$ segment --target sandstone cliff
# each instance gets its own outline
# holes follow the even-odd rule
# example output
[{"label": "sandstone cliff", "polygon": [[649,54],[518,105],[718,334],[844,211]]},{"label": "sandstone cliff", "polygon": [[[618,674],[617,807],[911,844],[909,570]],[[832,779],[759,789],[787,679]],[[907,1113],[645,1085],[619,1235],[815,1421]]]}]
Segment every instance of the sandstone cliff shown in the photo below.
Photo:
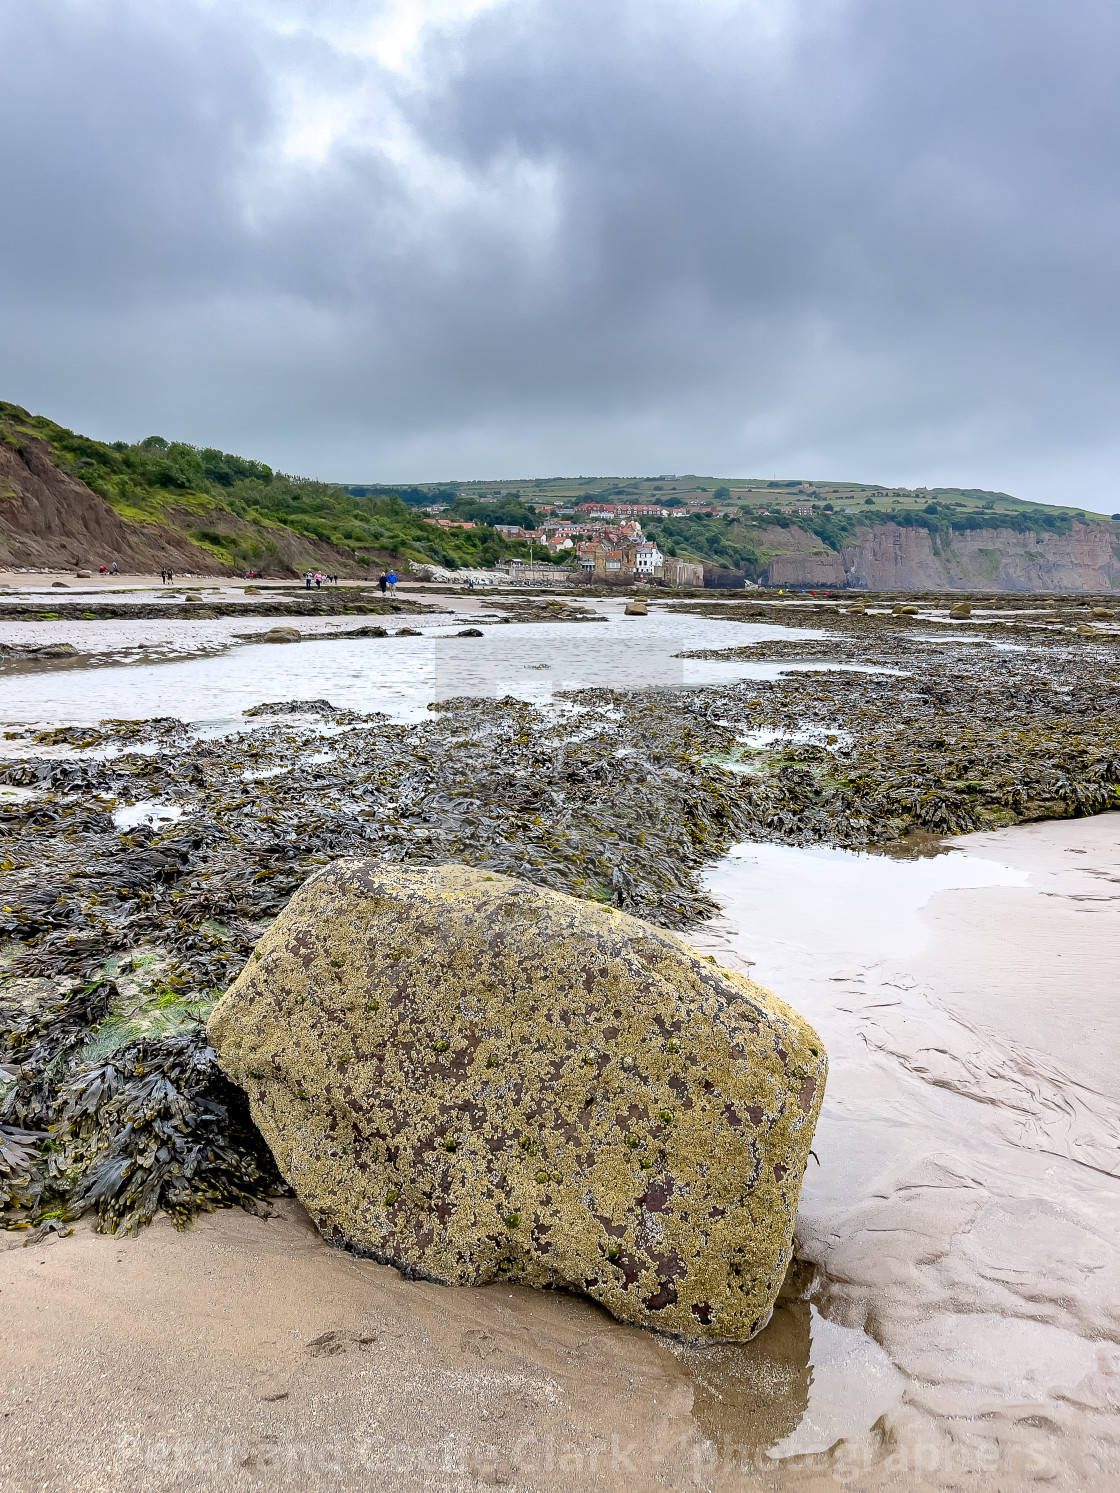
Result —
[{"label": "sandstone cliff", "polygon": [[761,578],[768,585],[782,587],[838,588],[848,586],[877,590],[948,590],[1099,593],[1120,589],[1120,523],[1090,524],[1074,522],[1068,534],[1021,533],[1011,528],[954,530],[947,536],[887,522],[863,530],[859,544],[832,551],[806,530],[785,530],[780,541],[784,552],[772,555]]}]

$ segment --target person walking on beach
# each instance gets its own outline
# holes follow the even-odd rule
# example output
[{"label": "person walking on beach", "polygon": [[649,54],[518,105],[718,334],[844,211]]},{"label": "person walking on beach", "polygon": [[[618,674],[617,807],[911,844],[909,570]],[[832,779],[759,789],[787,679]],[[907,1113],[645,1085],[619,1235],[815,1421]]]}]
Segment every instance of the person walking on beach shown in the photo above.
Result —
[{"label": "person walking on beach", "polygon": [[323,577],[321,573],[316,572],[314,578],[316,589],[320,589],[322,584]]},{"label": "person walking on beach", "polygon": [[312,585],[313,577],[312,573],[309,569],[305,574],[305,588],[309,590],[312,589]]},{"label": "person walking on beach", "polygon": [[378,585],[383,596],[386,594],[388,583],[388,575],[383,571],[379,576],[378,581]]},{"label": "person walking on beach", "polygon": [[395,596],[395,589],[398,578],[395,571],[391,571],[388,576],[388,584],[390,594]]}]

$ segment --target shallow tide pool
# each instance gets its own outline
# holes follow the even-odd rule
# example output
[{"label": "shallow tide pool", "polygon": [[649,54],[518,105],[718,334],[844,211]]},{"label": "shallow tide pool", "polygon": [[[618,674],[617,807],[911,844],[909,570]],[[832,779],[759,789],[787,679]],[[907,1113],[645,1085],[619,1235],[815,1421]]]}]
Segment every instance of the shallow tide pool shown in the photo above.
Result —
[{"label": "shallow tide pool", "polygon": [[431,701],[467,694],[495,698],[507,694],[544,704],[560,691],[592,686],[632,689],[660,686],[693,686],[749,678],[768,679],[795,668],[821,669],[821,662],[727,662],[678,658],[673,655],[697,647],[722,647],[770,638],[818,638],[827,633],[663,614],[631,619],[607,608],[607,623],[489,624],[480,637],[458,638],[458,626],[475,618],[433,624],[425,619],[425,635],[413,638],[306,640],[297,644],[249,644],[212,657],[144,665],[58,670],[6,678],[0,696],[0,718],[6,724],[92,723],[107,717],[142,718],[171,715],[202,726],[243,725],[242,711],[260,702],[324,697],[337,707],[385,714],[402,723],[420,718]]}]

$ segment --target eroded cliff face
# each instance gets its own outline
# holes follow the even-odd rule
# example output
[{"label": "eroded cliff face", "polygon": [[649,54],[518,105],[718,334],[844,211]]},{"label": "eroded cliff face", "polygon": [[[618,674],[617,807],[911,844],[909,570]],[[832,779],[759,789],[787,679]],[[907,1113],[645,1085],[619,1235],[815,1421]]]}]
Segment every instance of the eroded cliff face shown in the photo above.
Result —
[{"label": "eroded cliff face", "polygon": [[27,567],[63,570],[116,564],[123,573],[153,573],[165,567],[195,575],[226,575],[232,569],[181,531],[201,526],[257,543],[251,562],[260,574],[287,574],[310,566],[350,574],[355,570],[354,557],[329,543],[298,534],[277,525],[256,526],[219,507],[201,517],[170,500],[162,522],[125,520],[101,497],[73,475],[54,464],[47,443],[21,432],[12,436],[0,424],[0,570]]},{"label": "eroded cliff face", "polygon": [[116,562],[123,571],[155,571],[164,566],[203,574],[222,573],[226,569],[203,550],[164,524],[128,524],[100,497],[79,480],[52,464],[46,443],[21,434],[16,444],[0,440],[0,567],[94,568]]},{"label": "eroded cliff face", "polygon": [[1009,528],[956,531],[947,539],[924,528],[885,523],[865,530],[858,546],[845,547],[840,553],[824,548],[804,549],[805,531],[796,530],[799,542],[771,558],[763,577],[768,585],[821,588],[849,586],[877,590],[959,590],[1019,592],[1073,592],[1098,593],[1120,589],[1120,525],[1074,524],[1068,535],[1021,533]]},{"label": "eroded cliff face", "polygon": [[765,582],[772,587],[808,586],[814,588],[843,588],[849,584],[844,562],[840,553],[825,548],[805,553],[776,555],[771,559],[764,575]]}]

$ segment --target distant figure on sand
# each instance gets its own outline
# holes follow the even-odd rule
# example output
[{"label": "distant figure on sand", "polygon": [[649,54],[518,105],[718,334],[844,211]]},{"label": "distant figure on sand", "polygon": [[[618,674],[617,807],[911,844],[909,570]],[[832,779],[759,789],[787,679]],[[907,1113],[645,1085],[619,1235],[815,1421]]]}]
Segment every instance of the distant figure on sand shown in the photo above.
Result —
[{"label": "distant figure on sand", "polygon": [[388,583],[390,594],[395,595],[395,589],[398,578],[395,571],[391,571],[388,576]]},{"label": "distant figure on sand", "polygon": [[314,577],[315,585],[315,589],[320,589],[322,584],[323,578],[322,574],[317,572]]},{"label": "distant figure on sand", "polygon": [[305,574],[305,588],[309,590],[312,589],[313,574],[309,569]]},{"label": "distant figure on sand", "polygon": [[383,595],[386,593],[388,585],[388,573],[382,572],[378,579],[378,585]]}]

